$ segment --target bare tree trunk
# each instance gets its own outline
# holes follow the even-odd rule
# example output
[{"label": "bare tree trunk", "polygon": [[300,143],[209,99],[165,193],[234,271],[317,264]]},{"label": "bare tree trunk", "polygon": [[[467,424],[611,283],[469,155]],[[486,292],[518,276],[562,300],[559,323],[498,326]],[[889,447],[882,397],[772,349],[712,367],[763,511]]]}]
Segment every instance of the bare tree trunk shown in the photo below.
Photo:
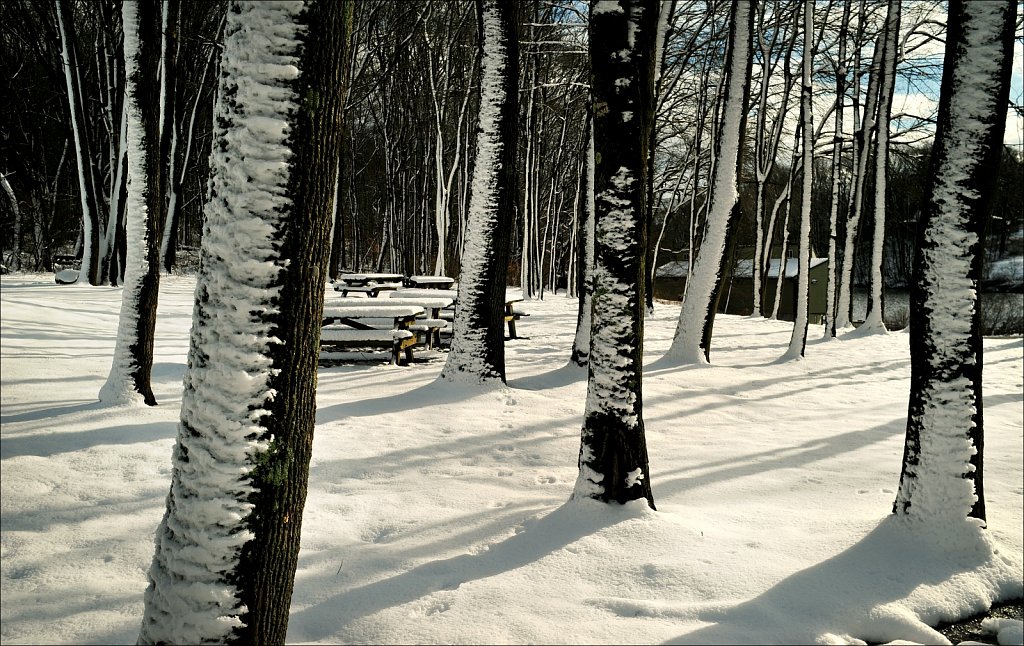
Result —
[{"label": "bare tree trunk", "polygon": [[482,62],[481,103],[474,174],[465,252],[462,258],[458,302],[451,349],[441,375],[446,380],[472,383],[505,382],[504,323],[505,294],[517,189],[517,129],[519,68],[517,24],[519,3],[511,0],[477,0]]},{"label": "bare tree trunk", "polygon": [[100,267],[99,205],[88,133],[88,127],[83,100],[76,46],[77,39],[70,0],[55,0],[56,11],[61,41],[61,53],[65,76],[77,164],[82,215],[82,232],[83,236],[82,261],[78,283],[101,284]]},{"label": "bare tree trunk", "polygon": [[862,333],[884,333],[886,329],[883,318],[883,305],[884,286],[883,267],[886,199],[889,147],[889,128],[898,52],[900,16],[900,0],[889,0],[884,35],[883,55],[879,87],[877,131],[875,140],[874,171],[874,225],[871,261],[871,291],[864,323],[861,328]]},{"label": "bare tree trunk", "polygon": [[159,80],[161,60],[161,6],[158,0],[123,3],[127,96],[129,204],[126,216],[127,258],[118,333],[111,370],[99,394],[99,400],[109,403],[124,403],[140,397],[150,407],[157,404],[151,386],[151,377],[159,284],[159,218],[164,204],[163,179],[161,155],[165,150],[160,131],[161,101],[165,98]]},{"label": "bare tree trunk", "polygon": [[836,330],[843,329],[851,325],[850,315],[852,306],[852,283],[855,246],[863,204],[863,193],[867,169],[868,155],[876,125],[877,101],[879,79],[881,72],[884,39],[878,38],[869,73],[869,79],[862,123],[857,133],[855,156],[857,163],[854,170],[853,185],[853,202],[847,216],[847,221],[842,264],[842,276],[839,282],[839,293],[836,317]]},{"label": "bare tree trunk", "polygon": [[642,412],[643,323],[645,307],[646,206],[650,135],[654,119],[654,66],[658,42],[658,15],[660,4],[657,0],[621,0],[615,10],[608,11],[609,6],[592,0],[590,26],[591,81],[594,125],[595,173],[594,183],[596,232],[592,335],[586,403],[579,459],[579,472],[572,498],[592,498],[606,503],[644,500],[654,509]]},{"label": "bare tree trunk", "polygon": [[577,284],[579,304],[576,333],[574,339],[570,361],[581,367],[588,365],[591,349],[591,337],[594,287],[595,201],[594,192],[595,170],[595,149],[592,111],[588,108],[587,114],[585,166],[582,191],[584,198],[583,218],[580,225],[578,250],[579,266]]},{"label": "bare tree trunk", "polygon": [[22,217],[17,198],[7,178],[7,174],[0,172],[0,185],[10,201],[14,218],[12,249],[10,260],[10,269],[17,271],[21,269],[21,263],[20,259],[21,249],[20,239],[21,235]]},{"label": "bare tree trunk", "polygon": [[[218,119],[220,150],[216,153],[213,198],[207,210],[207,224],[172,480],[149,579],[140,643],[211,643],[284,644],[298,554],[315,418],[316,377],[335,174],[340,152],[341,87],[345,13],[342,4],[324,0],[301,6],[271,3],[234,3],[228,17]],[[249,182],[235,178],[232,165],[252,154],[262,167]],[[300,54],[300,76],[276,62]],[[260,92],[274,87],[272,102]]]},{"label": "bare tree trunk", "polygon": [[829,271],[826,299],[826,311],[824,325],[824,334],[826,338],[836,338],[837,291],[836,287],[838,275],[837,249],[840,201],[841,197],[841,158],[844,140],[843,125],[847,70],[846,63],[846,47],[852,0],[844,0],[843,11],[838,39],[839,45],[838,59],[835,70],[836,78],[836,102],[834,126],[833,148],[831,162],[832,187],[830,209],[830,229],[828,255]]},{"label": "bare tree trunk", "polygon": [[[802,147],[803,171],[802,178],[800,232],[796,297],[796,307],[793,330],[788,348],[783,357],[784,361],[803,357],[806,344],[808,321],[808,311],[810,240],[810,227],[813,180],[813,155],[814,135],[812,103],[813,88],[812,84],[814,0],[805,0],[804,9],[804,46],[802,60],[801,112],[803,138]],[[780,284],[783,272],[780,266]]]},{"label": "bare tree trunk", "polygon": [[666,356],[676,361],[690,363],[708,363],[710,355],[710,345],[717,303],[721,290],[723,265],[731,250],[731,243],[738,215],[738,180],[741,167],[741,154],[751,63],[751,38],[754,20],[755,3],[733,0],[730,16],[730,41],[726,56],[726,82],[722,101],[723,119],[717,130],[715,164],[706,229],[694,267],[687,279],[687,290],[681,309],[674,338]]},{"label": "bare tree trunk", "polygon": [[893,512],[917,526],[936,526],[945,540],[986,522],[983,470],[984,433],[982,395],[983,350],[977,292],[983,261],[983,234],[999,166],[1009,93],[1016,8],[1016,1],[986,3],[951,0],[936,134],[914,268],[910,316],[911,384],[902,472]]}]

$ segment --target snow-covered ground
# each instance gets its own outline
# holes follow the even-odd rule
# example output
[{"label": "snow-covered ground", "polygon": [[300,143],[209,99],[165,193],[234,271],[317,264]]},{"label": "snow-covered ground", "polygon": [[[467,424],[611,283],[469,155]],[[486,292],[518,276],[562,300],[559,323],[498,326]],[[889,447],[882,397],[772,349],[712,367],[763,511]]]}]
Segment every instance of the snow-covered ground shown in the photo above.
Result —
[{"label": "snow-covered ground", "polygon": [[[1024,346],[1020,337],[987,339],[985,361],[986,486],[991,550],[961,554],[945,553],[941,536],[910,536],[889,515],[899,478],[909,381],[908,336],[902,334],[810,344],[804,361],[775,365],[788,343],[790,324],[718,315],[711,367],[677,368],[659,365],[679,315],[676,306],[660,305],[648,321],[644,405],[654,495],[659,511],[567,502],[574,481],[586,382],[584,372],[567,367],[577,303],[560,296],[523,304],[522,339],[508,343],[509,388],[483,391],[437,381],[444,355],[420,353],[429,360],[406,368],[375,363],[320,369],[318,428],[288,641],[331,643],[656,643],[792,643],[908,640],[937,644],[943,638],[924,625],[972,614],[994,600],[1021,597],[1024,532]],[[191,316],[194,280],[174,276],[162,282],[154,374],[157,408],[109,408],[95,401],[112,362],[120,289],[54,285],[52,276],[4,276],[0,285],[0,457],[2,492],[0,595],[3,643],[123,643],[136,641],[154,531],[163,513]]]}]

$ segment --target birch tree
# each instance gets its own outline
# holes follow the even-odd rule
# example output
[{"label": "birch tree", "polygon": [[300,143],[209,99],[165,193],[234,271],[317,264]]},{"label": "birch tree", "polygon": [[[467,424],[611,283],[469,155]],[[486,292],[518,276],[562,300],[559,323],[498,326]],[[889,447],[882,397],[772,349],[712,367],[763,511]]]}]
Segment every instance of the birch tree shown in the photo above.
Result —
[{"label": "birch tree", "polygon": [[100,400],[109,403],[126,403],[140,397],[149,406],[157,403],[151,387],[151,375],[159,284],[159,221],[164,201],[163,184],[164,176],[161,170],[161,106],[165,96],[160,83],[162,17],[159,0],[127,1],[123,5],[124,44],[127,88],[128,196],[126,230],[127,255],[118,330],[111,370],[99,394]]},{"label": "birch tree", "polygon": [[673,340],[666,356],[675,361],[685,363],[708,363],[710,356],[710,343],[720,279],[726,254],[730,230],[733,226],[738,196],[737,188],[747,95],[749,91],[750,46],[755,8],[755,2],[733,0],[730,15],[730,35],[725,67],[727,79],[722,100],[723,114],[715,147],[715,166],[711,183],[711,196],[706,228],[693,268],[688,277],[686,291]]},{"label": "birch tree", "polygon": [[283,643],[286,636],[307,484],[315,411],[316,373],[336,167],[340,149],[341,96],[339,62],[343,59],[343,5],[325,0],[310,2],[234,2],[228,12],[219,97],[212,198],[208,205],[178,435],[172,458],[172,481],[149,575],[140,643]]},{"label": "birch tree", "polygon": [[518,46],[516,30],[518,3],[507,0],[478,0],[482,78],[476,162],[474,168],[465,245],[462,257],[458,299],[451,349],[441,374],[443,380],[476,382],[505,381],[504,344],[504,312],[511,231],[514,221],[517,182]]},{"label": "birch tree", "polygon": [[643,499],[654,509],[642,412],[643,317],[645,308],[646,204],[650,137],[654,116],[654,75],[660,4],[657,0],[592,0],[590,8],[590,56],[594,135],[595,255],[591,342],[587,392],[579,458],[579,473],[572,497],[622,503]]},{"label": "birch tree", "polygon": [[986,521],[983,473],[982,341],[978,303],[978,286],[983,260],[982,236],[998,172],[1009,93],[1016,8],[1016,2],[970,2],[951,0],[936,134],[914,268],[910,319],[911,385],[903,464],[894,513],[915,527],[934,526],[946,536],[962,527],[965,519],[974,519],[969,524],[984,526]]}]

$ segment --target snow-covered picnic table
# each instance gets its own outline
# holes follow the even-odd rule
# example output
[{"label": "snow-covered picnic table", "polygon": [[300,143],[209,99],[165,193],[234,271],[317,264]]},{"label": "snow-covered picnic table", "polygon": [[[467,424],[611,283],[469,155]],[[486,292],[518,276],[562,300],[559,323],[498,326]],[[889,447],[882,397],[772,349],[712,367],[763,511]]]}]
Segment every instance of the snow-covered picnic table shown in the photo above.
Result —
[{"label": "snow-covered picnic table", "polygon": [[404,282],[407,287],[412,288],[435,289],[451,289],[455,281],[453,277],[441,276],[413,275],[406,278]]},{"label": "snow-covered picnic table", "polygon": [[347,296],[349,292],[362,293],[375,298],[383,291],[402,289],[405,278],[404,274],[386,273],[355,273],[341,275],[335,285],[336,290],[341,292],[343,296]]},{"label": "snow-covered picnic table", "polygon": [[[517,288],[508,288],[506,291],[504,311],[504,319],[508,326],[509,332],[509,339],[518,339],[516,327],[516,321],[530,315],[516,308],[515,304],[524,301],[523,292]],[[389,300],[417,298],[427,298],[438,296],[450,297],[456,303],[458,294],[456,290],[407,288],[391,292]],[[441,313],[441,317],[451,321],[455,317],[451,308]]]},{"label": "snow-covered picnic table", "polygon": [[[448,320],[442,318],[441,311],[452,306],[454,299],[448,296],[435,297],[400,297],[392,296],[388,298],[373,299],[369,298],[345,297],[328,300],[327,307],[349,307],[362,308],[379,307],[383,305],[406,306],[422,307],[425,313],[413,323],[409,329],[423,335],[423,340],[428,348],[433,348],[440,340],[440,331],[448,326]],[[435,293],[440,290],[428,290]]]},{"label": "snow-covered picnic table", "polygon": [[412,349],[417,341],[415,332],[411,327],[418,317],[424,314],[424,307],[411,305],[389,305],[380,300],[366,305],[327,305],[324,309],[321,333],[321,346],[336,347],[382,347],[391,349],[391,363],[400,364],[403,352],[406,364],[412,361]]}]

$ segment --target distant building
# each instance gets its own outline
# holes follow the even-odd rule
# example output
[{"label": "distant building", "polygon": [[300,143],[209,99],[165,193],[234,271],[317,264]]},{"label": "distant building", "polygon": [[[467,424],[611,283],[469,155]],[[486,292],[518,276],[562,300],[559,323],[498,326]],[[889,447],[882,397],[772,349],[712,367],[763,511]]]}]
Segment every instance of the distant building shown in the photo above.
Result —
[{"label": "distant building", "polygon": [[[753,260],[740,257],[735,263],[726,280],[719,302],[718,312],[741,315],[750,315],[753,310]],[[811,258],[809,274],[810,279],[808,311],[809,323],[821,323],[826,310],[828,271],[828,258]],[[686,261],[672,261],[657,268],[654,292],[656,298],[680,302],[685,287],[688,269]],[[797,281],[799,265],[797,258],[787,258],[784,267],[781,299],[778,318],[791,321],[795,319]],[[780,258],[773,258],[767,271],[763,310],[768,314],[773,310],[776,287],[782,262]]]}]

